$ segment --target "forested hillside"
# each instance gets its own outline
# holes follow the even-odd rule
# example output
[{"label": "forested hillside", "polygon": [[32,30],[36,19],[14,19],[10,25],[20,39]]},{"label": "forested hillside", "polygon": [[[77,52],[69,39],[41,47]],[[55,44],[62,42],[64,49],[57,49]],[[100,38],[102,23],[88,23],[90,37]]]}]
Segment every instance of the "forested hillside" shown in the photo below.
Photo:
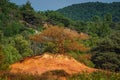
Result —
[{"label": "forested hillside", "polygon": [[120,21],[120,7],[119,9],[120,5],[120,2],[107,3],[97,2],[87,2],[89,3],[74,4],[70,6],[57,10],[59,12],[70,18],[74,19],[75,20],[90,20],[93,16],[98,15],[96,16],[102,17],[106,14],[108,13],[112,14],[113,18],[113,21]]},{"label": "forested hillside", "polygon": [[[60,58],[59,55],[66,56],[68,57],[63,60],[67,60],[70,59],[69,56],[77,60],[77,63],[81,63],[93,68],[103,69],[102,71],[106,70],[108,71],[112,71],[108,74],[99,72],[87,74],[81,74],[70,76],[66,75],[68,76],[62,75],[65,77],[70,78],[70,80],[88,80],[88,77],[93,80],[110,80],[110,78],[112,78],[111,80],[120,80],[119,76],[120,68],[120,13],[120,2],[108,3],[93,2],[71,5],[73,6],[66,7],[57,11],[35,11],[31,5],[29,1],[24,4],[20,6],[10,2],[9,0],[0,0],[0,80],[17,80],[31,80],[39,80],[39,76],[42,77],[39,75],[34,75],[36,76],[25,74],[27,75],[21,74],[12,74],[8,71],[10,71],[10,67],[9,66],[18,62],[21,64],[23,62],[27,62],[23,60],[27,60],[32,59],[32,60],[34,64],[34,59],[37,60],[35,56],[37,56],[41,55],[45,53],[49,53],[46,55],[54,55],[52,60],[58,60],[58,62]],[[65,73],[65,71],[56,71],[52,73],[59,76],[63,73]],[[48,73],[44,73],[47,75],[42,75],[43,80],[47,80],[45,76],[50,77],[46,74],[51,75],[48,70]],[[52,63],[45,56],[46,60],[48,61],[43,62],[43,66],[43,70],[45,65],[48,69],[45,62],[47,62]],[[64,64],[64,61],[59,61],[63,64],[67,67],[68,63]],[[56,54],[58,57],[58,59],[55,58]],[[35,67],[32,66],[33,71]],[[117,76],[115,72],[119,72],[118,73]],[[58,66],[60,65],[55,61]],[[115,74],[111,74],[113,71]],[[72,71],[74,69],[69,69]],[[108,75],[114,75],[112,76],[108,77],[110,76]],[[52,66],[52,70],[54,70],[53,68]],[[72,64],[71,67],[72,68]]]}]

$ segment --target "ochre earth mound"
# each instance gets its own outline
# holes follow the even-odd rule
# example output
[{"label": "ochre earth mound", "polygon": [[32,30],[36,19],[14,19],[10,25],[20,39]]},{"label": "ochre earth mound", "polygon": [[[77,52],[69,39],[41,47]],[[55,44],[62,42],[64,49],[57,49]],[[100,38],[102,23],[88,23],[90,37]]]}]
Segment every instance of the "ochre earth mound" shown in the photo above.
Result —
[{"label": "ochre earth mound", "polygon": [[16,64],[13,64],[10,66],[11,70],[10,72],[15,73],[25,73],[32,74],[36,74],[40,75],[46,72],[54,70],[64,70],[66,73],[71,74],[83,72],[87,72],[89,73],[95,71],[96,71],[96,69],[90,68],[86,66],[85,65],[78,62],[74,59],[71,57],[66,56],[61,54],[55,55],[49,53],[45,53],[45,54],[38,56],[33,57],[24,59],[23,61],[15,63]]}]

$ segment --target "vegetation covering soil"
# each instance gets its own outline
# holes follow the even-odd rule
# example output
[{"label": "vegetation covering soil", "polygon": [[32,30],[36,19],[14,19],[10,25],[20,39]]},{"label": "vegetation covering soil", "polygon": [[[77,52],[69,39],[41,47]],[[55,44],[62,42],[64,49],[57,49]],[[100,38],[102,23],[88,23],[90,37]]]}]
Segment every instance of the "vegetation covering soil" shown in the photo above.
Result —
[{"label": "vegetation covering soil", "polygon": [[[76,4],[72,6],[67,7],[57,11],[35,11],[32,7],[29,1],[24,4],[20,6],[10,2],[9,0],[0,0],[0,80],[49,80],[58,79],[63,78],[61,79],[76,80],[120,80],[120,23],[120,2],[106,3],[92,2],[88,3]],[[67,16],[60,13],[73,13]],[[95,72],[99,69],[103,69],[101,73],[101,71]],[[79,15],[76,20],[75,16]],[[81,9],[80,11],[77,9]]]},{"label": "vegetation covering soil", "polygon": [[63,8],[58,10],[57,11],[65,15],[66,16],[75,20],[83,20],[87,21],[91,19],[92,17],[96,15],[102,17],[105,13],[109,13],[112,14],[113,18],[113,21],[120,21],[120,11],[119,13],[120,7],[119,9],[120,5],[120,2],[107,3],[97,2],[88,2],[86,3],[78,4],[74,4]]}]

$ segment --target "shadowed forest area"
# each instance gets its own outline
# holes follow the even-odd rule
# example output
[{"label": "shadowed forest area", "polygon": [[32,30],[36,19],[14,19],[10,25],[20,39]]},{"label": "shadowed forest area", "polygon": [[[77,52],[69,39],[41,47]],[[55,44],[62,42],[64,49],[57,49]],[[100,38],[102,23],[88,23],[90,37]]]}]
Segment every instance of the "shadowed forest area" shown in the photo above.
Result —
[{"label": "shadowed forest area", "polygon": [[95,2],[90,2],[86,3],[76,4],[54,11],[35,11],[31,5],[29,1],[22,5],[21,6],[11,2],[8,0],[0,0],[0,80],[120,80],[120,2],[107,3]]}]

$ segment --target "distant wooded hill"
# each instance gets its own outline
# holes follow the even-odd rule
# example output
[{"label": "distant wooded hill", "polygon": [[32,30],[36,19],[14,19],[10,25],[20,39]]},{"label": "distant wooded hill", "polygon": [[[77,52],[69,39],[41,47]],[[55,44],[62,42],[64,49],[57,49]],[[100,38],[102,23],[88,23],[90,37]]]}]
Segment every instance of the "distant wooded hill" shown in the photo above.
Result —
[{"label": "distant wooded hill", "polygon": [[112,14],[113,18],[113,21],[120,21],[120,2],[107,3],[95,2],[87,2],[89,3],[74,4],[70,6],[57,10],[59,12],[70,18],[74,19],[75,20],[89,20],[94,16],[96,15],[102,17],[106,14],[108,13]]}]

